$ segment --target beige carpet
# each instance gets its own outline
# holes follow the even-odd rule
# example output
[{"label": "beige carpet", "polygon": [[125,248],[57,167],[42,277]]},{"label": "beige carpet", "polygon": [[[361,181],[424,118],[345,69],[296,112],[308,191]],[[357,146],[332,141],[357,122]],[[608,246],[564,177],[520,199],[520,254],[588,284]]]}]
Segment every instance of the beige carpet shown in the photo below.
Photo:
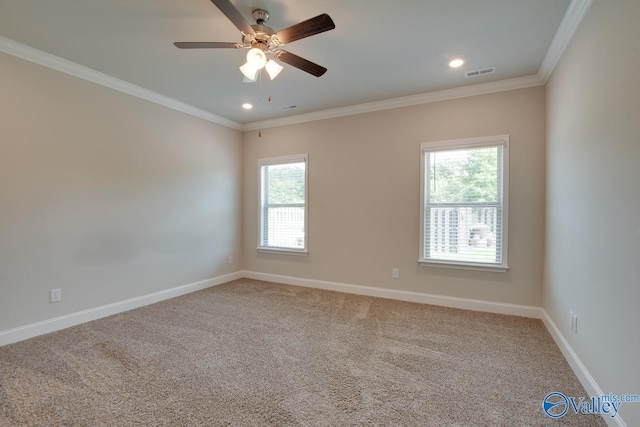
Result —
[{"label": "beige carpet", "polygon": [[587,395],[540,321],[511,316],[480,313],[246,280],[240,280],[164,302],[0,348],[0,426],[27,425],[50,426],[141,426],[172,425],[189,426],[336,425],[476,426],[605,425],[600,417],[570,414],[554,422],[543,413],[540,405],[545,395],[556,390],[575,397]]}]

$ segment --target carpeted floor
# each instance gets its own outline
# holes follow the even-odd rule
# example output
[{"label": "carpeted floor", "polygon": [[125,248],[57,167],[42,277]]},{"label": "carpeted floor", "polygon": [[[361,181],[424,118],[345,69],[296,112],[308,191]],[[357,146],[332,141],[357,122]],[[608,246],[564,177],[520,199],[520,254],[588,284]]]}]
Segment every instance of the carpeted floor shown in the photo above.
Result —
[{"label": "carpeted floor", "polygon": [[345,294],[242,279],[237,281],[61,331],[0,348],[0,426],[27,425],[50,426],[208,426],[227,425],[242,426],[285,425],[476,426],[605,425],[599,416],[576,415],[570,411],[561,420],[551,420],[541,409],[542,398],[554,390],[572,396],[587,396],[540,320],[467,311]]}]

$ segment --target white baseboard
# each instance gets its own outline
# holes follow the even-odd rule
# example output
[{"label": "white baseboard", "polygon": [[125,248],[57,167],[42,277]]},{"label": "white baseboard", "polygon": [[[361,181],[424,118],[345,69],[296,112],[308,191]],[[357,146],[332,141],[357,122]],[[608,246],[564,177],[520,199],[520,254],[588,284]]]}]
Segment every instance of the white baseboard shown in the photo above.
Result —
[{"label": "white baseboard", "polygon": [[[512,304],[423,293],[334,282],[248,271],[236,272],[189,284],[172,288],[98,307],[85,310],[0,332],[0,346],[20,341],[137,308],[235,280],[244,278],[347,293],[442,306],[461,309],[519,316],[541,319],[589,396],[598,396],[604,394],[601,389],[546,311],[539,307]],[[610,427],[626,427],[626,424],[620,416],[613,418],[605,416],[604,419]]]},{"label": "white baseboard", "polygon": [[242,271],[232,273],[192,283],[113,303],[65,315],[0,332],[0,346],[28,339],[40,335],[56,331],[112,315],[158,302],[235,280],[243,277]]},{"label": "white baseboard", "polygon": [[[562,334],[543,308],[539,307],[519,305],[430,294],[333,282],[279,275],[248,271],[242,271],[242,276],[247,278],[291,285],[377,297],[456,308],[541,319],[579,380],[590,396],[599,396],[604,394],[601,389]],[[626,424],[619,415],[614,418],[603,416],[606,423],[612,427],[626,427]]]},{"label": "white baseboard", "polygon": [[463,309],[536,318],[541,318],[541,309],[537,307],[509,304],[462,298],[357,285],[246,271],[239,271],[233,273],[193,283],[172,288],[125,300],[18,327],[4,331],[0,331],[0,346],[24,340],[126,311],[245,277],[252,279],[349,293],[384,298]]},{"label": "white baseboard", "polygon": [[[543,308],[541,319],[575,374],[587,392],[588,396],[600,396],[605,394],[579,358],[559,329],[547,313]],[[612,427],[626,427],[626,424],[618,414],[614,419],[609,416],[603,416],[606,423]]]},{"label": "white baseboard", "polygon": [[243,271],[243,277],[254,279],[298,286],[328,290],[397,300],[435,305],[470,310],[520,316],[539,319],[543,310],[539,307],[529,306],[470,299],[399,290],[333,282],[248,271]]}]

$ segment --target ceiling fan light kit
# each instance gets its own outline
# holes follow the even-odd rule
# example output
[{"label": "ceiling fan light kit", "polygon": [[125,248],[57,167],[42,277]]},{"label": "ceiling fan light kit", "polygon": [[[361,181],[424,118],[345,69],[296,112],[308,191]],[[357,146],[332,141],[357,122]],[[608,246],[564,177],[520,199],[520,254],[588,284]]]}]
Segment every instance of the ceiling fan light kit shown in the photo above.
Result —
[{"label": "ceiling fan light kit", "polygon": [[251,65],[251,64],[247,62],[243,65],[239,67],[240,70],[248,82],[254,82],[257,80],[259,69]]},{"label": "ceiling fan light kit", "polygon": [[249,82],[255,82],[257,79],[259,70],[265,68],[271,80],[273,80],[283,69],[283,67],[273,60],[267,59],[264,52],[257,48],[251,48],[247,54],[247,62],[243,65],[239,67],[240,70]]},{"label": "ceiling fan light kit", "polygon": [[249,64],[253,67],[257,69],[261,69],[265,66],[267,59],[265,53],[261,50],[257,48],[253,48],[248,51],[247,56],[247,64]]},{"label": "ceiling fan light kit", "polygon": [[276,61],[272,60],[267,60],[265,68],[272,81],[281,71],[282,71],[284,67],[277,63]]},{"label": "ceiling fan light kit", "polygon": [[240,70],[246,78],[252,81],[256,81],[258,72],[264,67],[267,61],[265,53],[261,50],[257,48],[251,48],[247,54],[247,62],[243,65],[239,67]]},{"label": "ceiling fan light kit", "polygon": [[[211,0],[230,21],[242,32],[242,43],[224,42],[175,42],[175,46],[181,49],[221,48],[248,48],[247,62],[239,68],[242,73],[248,81],[256,81],[260,70],[264,67],[272,80],[282,71],[283,67],[275,61],[276,59],[301,70],[318,77],[322,76],[328,69],[282,49],[283,45],[317,34],[334,29],[335,25],[328,14],[323,14],[276,32],[271,28],[265,25],[269,19],[269,14],[266,10],[260,9],[253,10],[252,15],[256,21],[256,25],[250,25],[237,8],[228,0]],[[267,58],[268,54],[273,58]]]}]

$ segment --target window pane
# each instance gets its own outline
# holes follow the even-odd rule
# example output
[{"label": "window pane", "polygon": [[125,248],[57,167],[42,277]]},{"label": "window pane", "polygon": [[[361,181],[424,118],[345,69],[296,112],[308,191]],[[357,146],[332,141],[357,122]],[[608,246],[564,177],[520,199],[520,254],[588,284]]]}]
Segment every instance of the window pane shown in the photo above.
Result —
[{"label": "window pane", "polygon": [[305,216],[304,211],[304,207],[267,207],[265,213],[266,217],[265,222],[266,240],[265,245],[273,247],[304,249],[305,242],[304,229],[304,222]]},{"label": "window pane", "polygon": [[477,264],[501,264],[503,260],[503,203],[503,146],[472,148],[453,148],[447,151],[424,151],[424,251],[423,258],[440,261],[465,262]]},{"label": "window pane", "polygon": [[487,148],[431,152],[425,156],[425,160],[428,164],[429,175],[428,179],[430,203],[490,202],[497,202],[499,197],[498,190],[498,155],[499,147],[491,147]]},{"label": "window pane", "polygon": [[278,165],[274,165],[264,166],[267,170],[268,194],[268,204],[293,204],[305,202],[305,162],[293,163]]},{"label": "window pane", "polygon": [[501,263],[502,234],[500,212],[499,206],[459,206],[457,207],[430,207],[425,211],[427,216],[426,240],[428,251],[424,258],[479,263]]},{"label": "window pane", "polygon": [[[275,248],[297,250],[306,250],[305,228],[306,224],[306,160],[299,161],[268,164],[260,166],[261,193],[260,198],[261,202],[260,209],[260,237],[259,246],[266,248]],[[277,162],[278,159],[268,159],[272,162]]]}]

